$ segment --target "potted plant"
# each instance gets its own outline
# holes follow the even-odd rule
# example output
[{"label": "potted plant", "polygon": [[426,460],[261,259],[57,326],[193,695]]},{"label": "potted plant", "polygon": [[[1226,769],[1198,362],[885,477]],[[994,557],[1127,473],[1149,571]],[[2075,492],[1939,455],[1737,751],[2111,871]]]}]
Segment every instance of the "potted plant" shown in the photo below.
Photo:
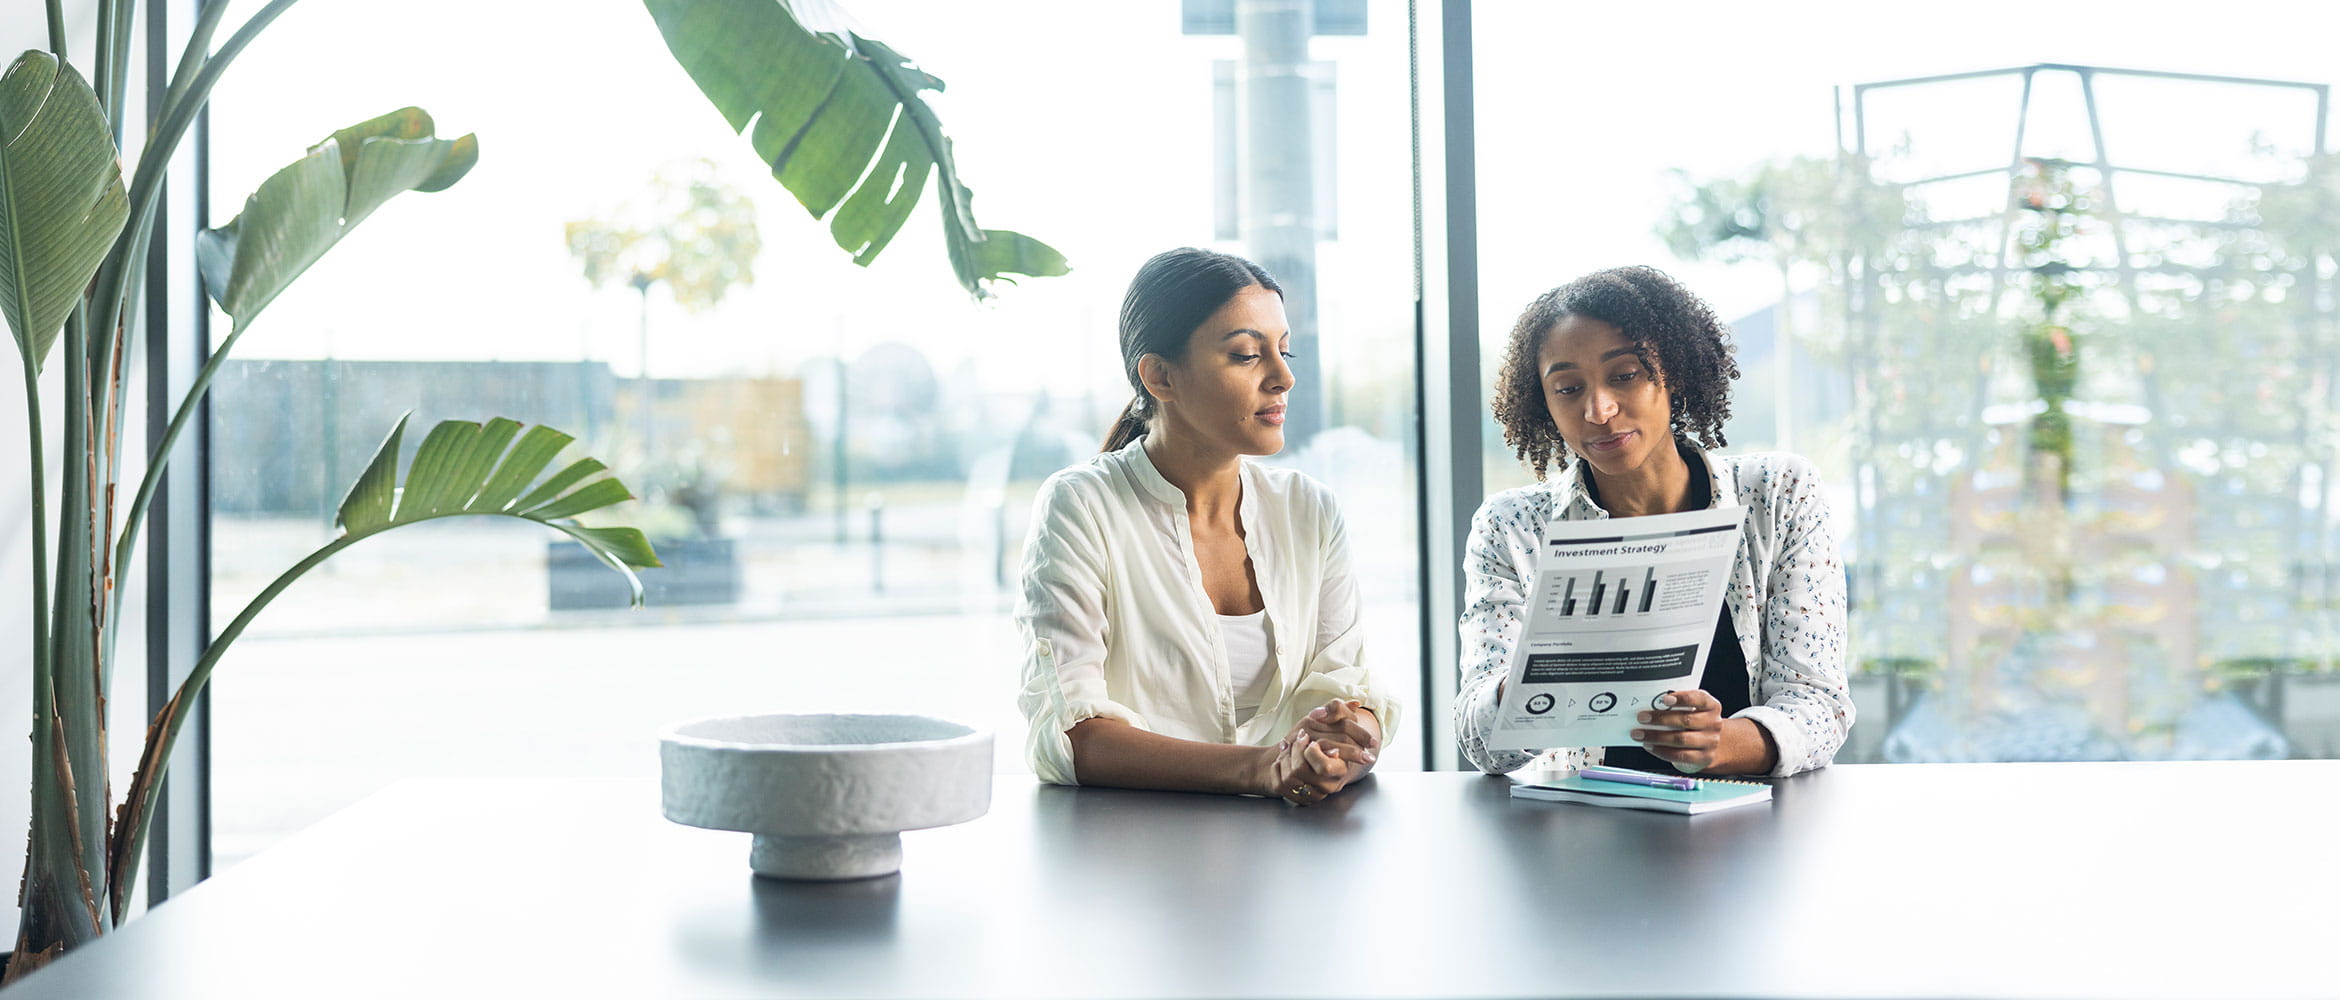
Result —
[{"label": "potted plant", "polygon": [[[32,823],[20,897],[20,930],[6,979],[18,979],[117,925],[127,915],[147,832],[176,739],[226,648],[279,593],[340,550],[396,527],[451,516],[507,516],[546,525],[576,540],[640,589],[632,570],[658,564],[641,532],[627,527],[586,528],[573,518],[631,497],[593,458],[578,459],[546,475],[570,436],[504,419],[442,422],[428,431],[405,470],[399,468],[406,421],[398,421],[338,508],[339,534],[270,583],[219,635],[149,725],[136,773],[115,812],[109,794],[104,711],[114,667],[123,586],[140,527],[175,446],[235,342],[278,294],[373,211],[400,192],[441,190],[461,179],[477,159],[476,138],[438,139],[429,115],[411,107],[336,131],[259,186],[228,225],[199,234],[196,252],[204,288],[234,323],[177,407],[126,509],[117,502],[127,474],[119,433],[132,382],[129,353],[164,172],[224,70],[293,0],[270,2],[214,50],[226,3],[205,4],[128,183],[119,164],[133,1],[100,4],[94,85],[68,62],[60,4],[47,8],[52,51],[26,52],[0,78],[0,122],[10,139],[0,157],[0,306],[19,349],[28,400],[34,544]],[[63,427],[55,460],[64,471],[51,550],[39,375],[51,360],[63,362]]]},{"label": "potted plant", "polygon": [[[407,524],[451,516],[513,516],[560,531],[623,576],[638,603],[636,569],[660,565],[646,537],[632,526],[585,527],[575,517],[632,498],[598,460],[583,457],[546,473],[571,436],[506,420],[440,422],[401,471],[405,421],[399,420],[338,507],[339,534],[272,582],[218,636],[149,726],[137,773],[115,813],[102,779],[107,772],[103,711],[115,658],[123,570],[175,445],[235,342],[278,294],[375,209],[402,191],[439,191],[459,181],[477,159],[476,138],[438,139],[425,112],[408,107],[337,131],[260,185],[229,224],[198,234],[196,253],[204,289],[233,322],[149,453],[144,477],[126,509],[116,501],[125,471],[118,434],[130,382],[129,355],[165,171],[223,73],[295,0],[271,0],[215,47],[228,2],[203,3],[129,180],[119,166],[136,0],[98,3],[95,72],[86,78],[68,62],[62,3],[48,2],[49,50],[24,53],[0,81],[0,235],[0,308],[18,345],[28,394],[34,519],[33,812],[16,950],[5,980],[18,979],[121,922],[174,742],[222,654],[269,602],[308,571],[356,542]],[[736,130],[748,127],[777,177],[861,265],[871,262],[916,206],[928,174],[936,174],[949,258],[960,284],[980,298],[991,280],[1065,273],[1064,258],[1045,244],[1013,232],[977,228],[940,124],[918,93],[942,85],[890,48],[852,32],[832,3],[806,4],[822,20],[808,23],[793,0],[646,0],[669,49]],[[64,363],[59,503],[53,554],[48,540],[39,375],[53,353]]]}]

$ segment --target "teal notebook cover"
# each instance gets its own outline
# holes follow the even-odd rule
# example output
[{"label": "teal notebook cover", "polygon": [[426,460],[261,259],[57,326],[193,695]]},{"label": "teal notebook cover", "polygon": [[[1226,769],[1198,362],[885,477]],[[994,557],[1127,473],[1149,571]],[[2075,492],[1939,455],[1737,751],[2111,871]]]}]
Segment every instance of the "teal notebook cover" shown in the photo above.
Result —
[{"label": "teal notebook cover", "polygon": [[1624,783],[1590,780],[1572,774],[1516,784],[1510,790],[1514,797],[1629,807],[1671,812],[1696,813],[1765,801],[1771,798],[1771,787],[1760,783],[1716,778],[1699,778],[1695,790],[1681,790]]}]

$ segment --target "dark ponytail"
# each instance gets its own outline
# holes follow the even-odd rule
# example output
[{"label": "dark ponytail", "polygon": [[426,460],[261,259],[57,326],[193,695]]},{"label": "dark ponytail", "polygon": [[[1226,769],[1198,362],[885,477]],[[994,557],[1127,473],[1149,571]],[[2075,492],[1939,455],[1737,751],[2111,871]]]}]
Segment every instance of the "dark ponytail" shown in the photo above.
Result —
[{"label": "dark ponytail", "polygon": [[1155,409],[1154,400],[1144,387],[1139,372],[1139,360],[1149,353],[1171,361],[1182,361],[1192,334],[1211,316],[1244,289],[1257,285],[1282,295],[1282,288],[1261,266],[1237,256],[1204,249],[1182,248],[1156,255],[1142,266],[1128,288],[1119,318],[1119,338],[1125,373],[1134,394],[1109,431],[1101,450],[1113,452],[1144,436]]},{"label": "dark ponytail", "polygon": [[1148,421],[1145,415],[1143,402],[1147,397],[1142,393],[1125,406],[1109,430],[1101,449],[1105,452],[1112,452],[1145,435]]}]

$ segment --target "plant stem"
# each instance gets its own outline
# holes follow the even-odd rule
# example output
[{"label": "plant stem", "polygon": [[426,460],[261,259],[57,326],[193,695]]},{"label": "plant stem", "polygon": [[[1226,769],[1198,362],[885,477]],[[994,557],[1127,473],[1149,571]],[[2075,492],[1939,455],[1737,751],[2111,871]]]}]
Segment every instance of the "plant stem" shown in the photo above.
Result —
[{"label": "plant stem", "polygon": [[159,109],[160,119],[138,162],[128,194],[130,215],[124,230],[97,277],[96,294],[91,300],[112,313],[120,313],[126,289],[138,262],[127,260],[124,248],[142,243],[150,231],[164,173],[177,148],[200,113],[218,79],[258,34],[299,0],[273,0],[238,29],[216,54],[206,59],[184,91],[179,91]]},{"label": "plant stem", "polygon": [[312,568],[371,534],[339,537],[308,556],[271,582],[208,646],[204,654],[150,726],[139,766],[127,791],[120,823],[114,831],[113,853],[108,862],[109,883],[119,905],[136,878],[153,811],[178,736],[221,656],[270,602]]},{"label": "plant stem", "polygon": [[113,88],[113,76],[111,62],[114,46],[116,5],[110,0],[101,0],[96,6],[96,36],[93,56],[94,70],[90,77],[99,105],[118,147],[120,136],[118,105],[122,103]]},{"label": "plant stem", "polygon": [[[118,485],[119,425],[122,409],[126,401],[120,391],[120,370],[124,363],[124,359],[116,359],[115,392],[106,410],[109,426],[115,428],[115,433],[109,436],[105,482],[110,499],[114,487]],[[143,277],[126,281],[122,314],[127,328],[127,318],[136,314],[143,289]],[[108,569],[114,573],[127,573],[130,547],[126,544],[116,545]],[[118,618],[126,587],[116,587],[106,605],[109,617]],[[124,536],[135,534],[138,516],[143,513],[143,505],[131,513],[123,524]],[[134,243],[132,252],[134,260],[146,258],[151,234]],[[102,653],[107,663],[113,662],[115,632],[107,632]],[[113,544],[112,524],[109,520],[106,544]],[[117,342],[116,351],[125,353],[127,348]],[[109,517],[115,508],[109,503]],[[167,440],[162,449],[170,448]]]},{"label": "plant stem", "polygon": [[68,54],[67,50],[68,44],[62,8],[62,0],[47,0],[46,10],[51,50],[60,62],[67,61]]},{"label": "plant stem", "polygon": [[[36,363],[29,341],[19,338],[24,371],[30,445],[34,612],[33,619],[35,686],[34,706],[37,725],[49,700],[52,654],[48,637],[49,573],[43,425]],[[36,726],[35,744],[40,740]]]},{"label": "plant stem", "polygon": [[[615,555],[573,520],[544,520],[519,512],[470,510],[459,507],[439,513],[387,522],[363,532],[341,534],[277,577],[261,591],[211,643],[162,709],[150,720],[139,764],[128,789],[108,849],[106,873],[118,919],[136,878],[153,812],[175,743],[222,655],[272,601],[310,570],[355,543],[405,526],[450,517],[509,517],[550,528],[570,536],[627,578],[633,589],[635,606],[640,607],[641,584],[629,566],[637,564],[623,555]],[[396,462],[395,450],[386,450],[390,461]],[[414,484],[410,468],[407,483]]]},{"label": "plant stem", "polygon": [[[106,812],[109,805],[102,705],[106,697],[94,628],[100,596],[92,572],[97,498],[91,495],[95,443],[91,439],[88,345],[90,316],[86,301],[76,307],[65,325],[62,352],[65,361],[62,496],[57,519],[56,565],[51,600],[51,691],[65,769],[82,780],[73,781],[71,806],[80,856],[93,865],[107,850]],[[88,872],[95,900],[107,900],[102,870]]]},{"label": "plant stem", "polygon": [[210,42],[228,6],[227,0],[213,0],[201,4],[201,10],[186,46],[173,73],[167,93],[158,107],[158,113],[176,105],[183,97],[195,76],[209,56]]},{"label": "plant stem", "polygon": [[116,585],[118,568],[112,556],[118,506],[115,500],[118,481],[123,378],[127,352],[124,340],[128,325],[126,320],[113,326],[102,368],[92,367],[105,384],[101,404],[93,409],[97,424],[93,438],[99,449],[93,472],[93,498],[102,514],[93,524],[92,553],[94,578],[99,589],[94,598],[95,648],[101,666],[98,683],[101,694],[111,691],[118,628],[115,624],[124,590]]},{"label": "plant stem", "polygon": [[52,618],[48,637],[52,645],[50,656],[54,681],[62,677],[65,668],[61,661],[64,643],[66,593],[71,586],[70,577],[73,517],[82,495],[77,485],[86,482],[74,465],[74,456],[83,454],[75,439],[83,432],[82,421],[87,408],[76,403],[87,398],[80,380],[86,362],[83,333],[88,304],[78,304],[67,319],[61,339],[65,368],[61,383],[63,428],[61,434],[60,507],[57,519],[55,549],[57,563],[53,580],[57,593],[51,604]]},{"label": "plant stem", "polygon": [[152,451],[138,491],[123,523],[123,531],[116,548],[114,563],[118,566],[128,565],[148,507],[166,469],[177,440],[199,408],[215,375],[243,330],[240,323],[212,354],[184,397],[161,439]]},{"label": "plant stem", "polygon": [[125,129],[127,101],[123,96],[126,91],[135,16],[136,0],[112,0],[114,31],[113,46],[109,54],[111,61],[108,74],[116,103],[108,106],[113,128],[113,135],[118,148],[121,144]]},{"label": "plant stem", "polygon": [[[130,299],[138,262],[126,259],[120,248],[146,246],[164,168],[221,75],[266,26],[299,0],[274,0],[238,29],[214,56],[202,57],[202,46],[216,28],[224,0],[207,4],[161,112],[162,119],[139,162],[130,191],[131,219],[120,241],[97,278],[97,301],[109,304],[118,315]],[[152,493],[169,462],[171,450],[240,329],[215,351],[179,408],[162,442],[152,450],[137,498],[123,524],[123,534],[116,548],[115,566],[127,566]],[[188,77],[187,69],[199,62],[201,68]]]}]

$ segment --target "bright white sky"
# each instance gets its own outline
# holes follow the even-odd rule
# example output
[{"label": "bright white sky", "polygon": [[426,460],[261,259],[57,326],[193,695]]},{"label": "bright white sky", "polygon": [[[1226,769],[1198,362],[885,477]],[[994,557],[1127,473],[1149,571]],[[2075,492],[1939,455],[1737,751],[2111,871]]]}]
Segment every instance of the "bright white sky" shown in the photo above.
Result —
[{"label": "bright white sky", "polygon": [[[227,219],[237,197],[331,129],[412,102],[433,111],[444,133],[479,132],[482,164],[451,192],[398,198],[273,307],[239,349],[247,357],[606,359],[630,374],[636,318],[630,291],[589,292],[560,243],[562,221],[617,209],[663,162],[706,155],[762,205],[766,245],[757,287],[707,316],[656,307],[652,369],[662,375],[791,370],[802,360],[897,338],[920,345],[941,372],[980,378],[990,390],[1118,381],[1110,330],[1123,283],[1139,261],[1160,248],[1209,240],[1209,60],[1235,55],[1233,39],[1180,37],[1172,0],[971,4],[944,0],[864,0],[849,6],[865,26],[951,83],[938,105],[986,226],[1024,230],[1064,249],[1078,273],[1005,290],[999,303],[972,305],[948,276],[930,200],[872,269],[853,268],[696,92],[633,0],[565,1],[553,22],[538,2],[309,0],[244,57],[219,95],[214,147],[215,222]],[[1710,176],[1789,154],[1827,155],[1835,146],[1831,86],[2048,61],[2323,81],[2340,78],[2332,4],[2305,2],[2228,4],[2003,2],[1918,5],[1861,3],[1604,5],[1516,1],[1477,4],[1483,310],[1492,331],[1533,294],[1585,270],[1643,260],[1676,270],[1735,317],[1776,298],[1776,278],[1761,268],[1673,264],[1651,234],[1671,166]],[[1405,363],[1411,311],[1404,4],[1377,0],[1368,37],[1318,39],[1316,57],[1340,62],[1342,240],[1325,248],[1324,326],[1331,352],[1380,370]],[[2295,151],[2307,143],[2313,106],[2223,89],[2106,81],[2099,94],[2116,157],[2176,169],[2242,169],[2252,131]],[[1874,146],[1907,132],[1915,166],[2004,164],[2013,137],[2014,85],[2000,81],[1875,97]],[[2088,157],[2070,78],[2043,78],[2026,153]]]},{"label": "bright white sky", "polygon": [[[774,180],[675,64],[640,4],[623,0],[567,3],[551,33],[538,4],[404,0],[393,17],[370,5],[311,2],[287,17],[219,97],[213,159],[220,221],[235,198],[336,126],[412,102],[434,112],[443,135],[476,130],[483,146],[480,167],[449,192],[396,199],[268,311],[238,349],[244,357],[602,358],[632,373],[637,312],[631,291],[591,292],[561,244],[563,221],[615,210],[665,162],[707,156],[762,208],[765,245],[755,288],[708,315],[688,316],[654,296],[652,371],[662,375],[788,370],[803,359],[895,339],[918,344],[946,377],[964,363],[992,390],[1119,382],[1113,323],[1123,286],[1140,261],[1162,248],[1210,241],[1210,59],[1236,55],[1234,39],[1181,37],[1175,3],[858,3],[853,10],[873,34],[920,60],[952,88],[935,101],[986,227],[1017,229],[1050,242],[1071,257],[1076,275],[1005,288],[998,302],[976,306],[955,283],[942,253],[932,195],[871,269],[856,268]],[[1395,361],[1410,365],[1411,257],[1402,4],[1383,3],[1375,37],[1320,40],[1318,58],[1371,57],[1380,76],[1343,66],[1343,195],[1350,207],[1343,243],[1326,247],[1326,267],[1359,291],[1328,302],[1325,322],[1369,325]]]},{"label": "bright white sky", "polygon": [[[2039,63],[2061,63],[2331,83],[2340,80],[2340,5],[2324,2],[2031,2],[1887,3],[1806,1],[1793,3],[1608,4],[1505,2],[1476,4],[1483,295],[1491,326],[1510,318],[1508,311],[1568,276],[1621,263],[1652,262],[1676,271],[1731,318],[1759,309],[1778,298],[1777,277],[1762,266],[1673,265],[1650,229],[1669,189],[1662,168],[1684,167],[1701,176],[1736,173],[1762,161],[1794,155],[1829,156],[1836,144],[1831,87],[1844,86],[1849,143],[1851,85]],[[2253,130],[2297,154],[2312,142],[2313,99],[2269,96],[2262,88],[2204,87],[2100,78],[2098,95],[2110,154],[2123,164],[2197,173],[2249,169],[2247,139]],[[1871,150],[1883,150],[1907,129],[1916,165],[1944,172],[2004,165],[2012,154],[2019,83],[2007,79],[1872,93]],[[2024,153],[2093,160],[2074,75],[2041,75]],[[2130,197],[2164,196],[2161,207],[2182,208],[2168,192],[2134,184]]]}]

